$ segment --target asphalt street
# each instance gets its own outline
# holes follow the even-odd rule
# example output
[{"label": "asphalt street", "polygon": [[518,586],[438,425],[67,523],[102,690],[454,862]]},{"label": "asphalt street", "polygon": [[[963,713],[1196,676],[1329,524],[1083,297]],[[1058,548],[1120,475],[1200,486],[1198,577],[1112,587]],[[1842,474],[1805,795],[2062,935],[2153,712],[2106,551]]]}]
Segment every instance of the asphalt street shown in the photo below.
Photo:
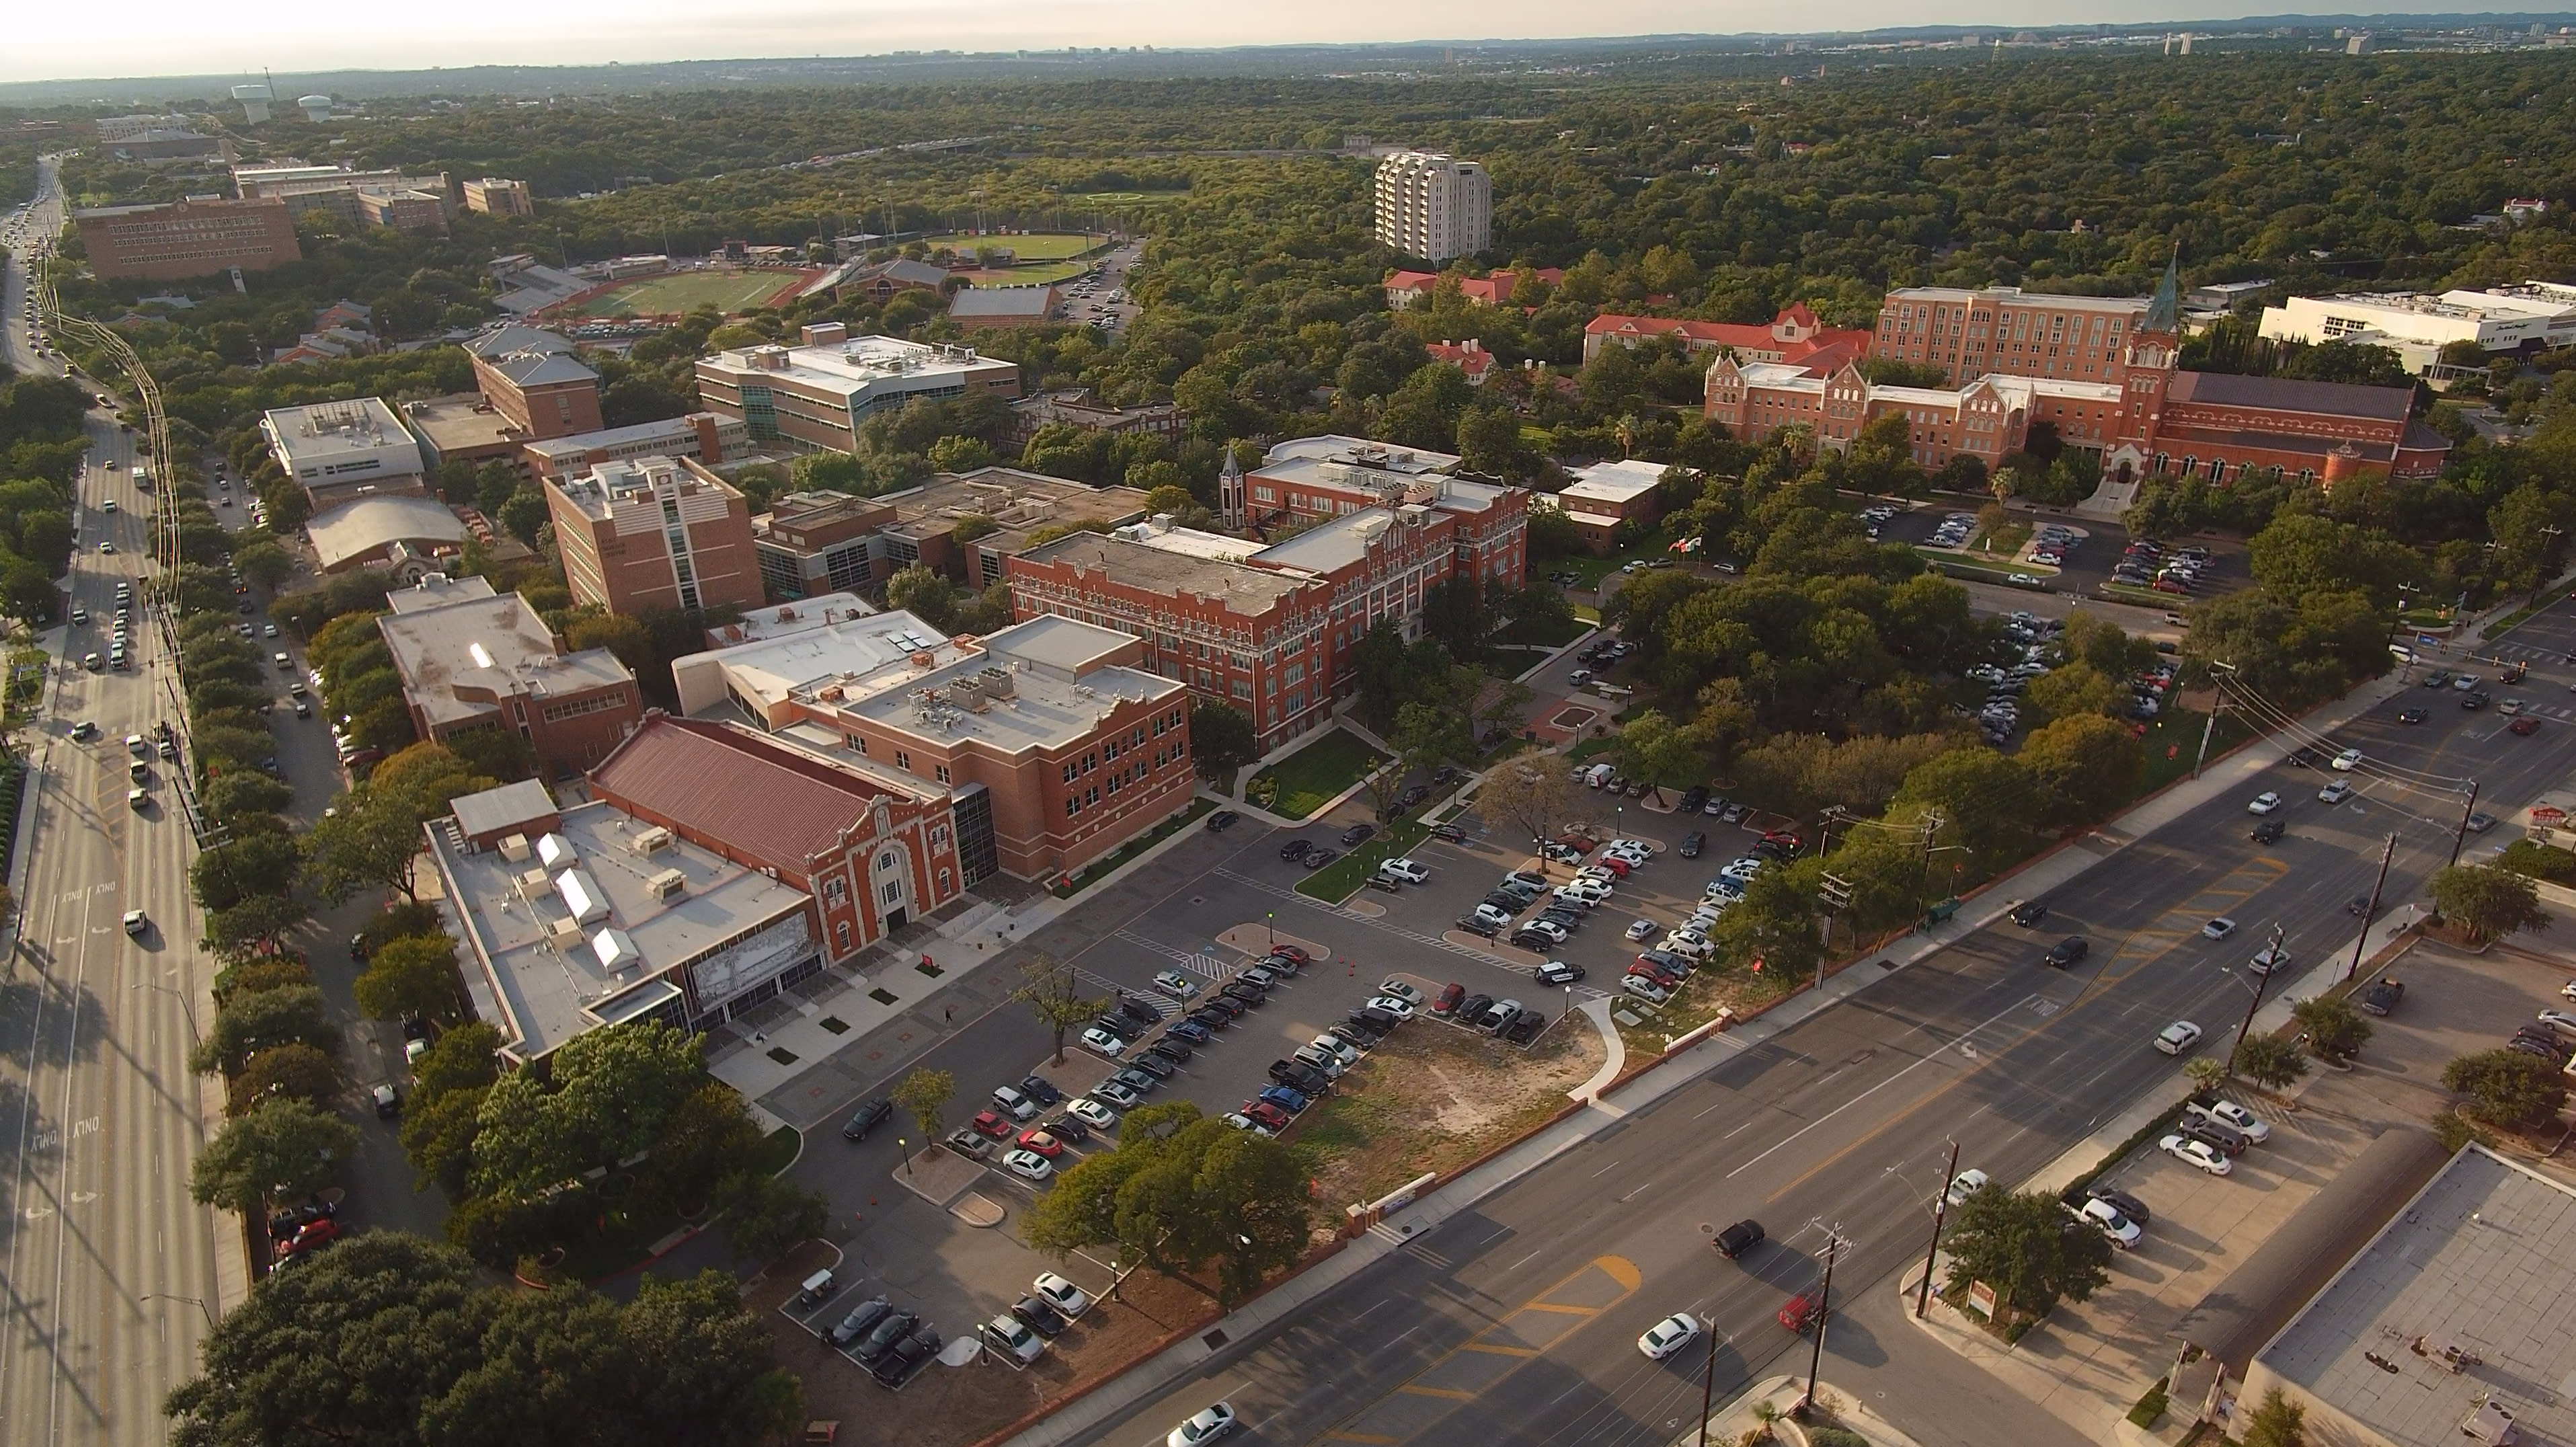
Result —
[{"label": "asphalt street", "polygon": [[[215,1293],[216,1217],[186,1198],[187,1166],[203,1143],[198,1081],[184,1066],[211,961],[193,947],[200,930],[185,882],[194,849],[159,760],[152,761],[154,803],[129,810],[126,736],[170,715],[169,667],[154,629],[137,628],[138,666],[128,673],[58,669],[45,709],[25,738],[32,757],[18,943],[0,977],[0,1276],[0,1444],[129,1443],[162,1440],[161,1398],[192,1372]],[[115,581],[133,578],[150,555],[129,471],[103,472],[86,472],[70,594],[95,617],[54,651],[71,659],[104,646]],[[11,365],[34,370],[17,325],[25,278],[13,260],[4,289]],[[93,464],[131,458],[112,422],[92,414]],[[68,738],[74,720],[95,722],[101,734],[84,744]],[[130,940],[119,917],[140,908],[150,923]],[[120,511],[104,515],[96,504],[112,497]]]},{"label": "asphalt street", "polygon": [[[2393,776],[2477,777],[2500,815],[2561,779],[2571,762],[2554,722],[2530,739],[2504,733],[2496,712],[2464,713],[2444,694],[2423,725],[2398,724],[2396,713],[2434,695],[2417,688],[2379,705],[2337,737],[2368,752],[2355,801],[2327,807],[2313,796],[2332,773],[2274,764],[2247,790],[2211,800],[2047,898],[2053,916],[2035,931],[2000,923],[1759,1045],[1409,1245],[1402,1253],[1090,1440],[1143,1441],[1220,1396],[1247,1415],[1250,1441],[1642,1443],[1658,1441],[1696,1407],[1698,1360],[1650,1364],[1633,1345],[1638,1331],[1675,1310],[1713,1317],[1725,1339],[1717,1364],[1720,1393],[1787,1365],[1803,1341],[1771,1319],[1787,1297],[1817,1285],[1819,1248],[1829,1231],[1850,1243],[1837,1274],[1837,1294],[1878,1284],[1922,1252],[1948,1141],[1961,1142],[1961,1162],[2012,1182],[2039,1168],[2179,1066],[2148,1043],[2168,1021],[2187,1017],[2204,1027],[2203,1051],[2224,1051],[2253,997],[2247,961],[2277,923],[2295,960],[2309,961],[2351,938],[2345,900],[2368,893],[2386,832],[2400,836],[2387,899],[2405,901],[2448,859],[2461,799]],[[1705,1243],[1714,1229],[1747,1216],[1763,1221],[1772,1239],[1739,1264],[1722,1261]],[[2251,842],[2245,800],[2259,788],[2282,792],[2287,836],[2271,847]],[[2512,645],[2563,651],[2576,630],[2563,605]],[[2063,974],[2038,962],[2044,946],[2072,932],[2089,938],[2091,957]],[[2534,665],[2529,694],[2567,699],[2576,671],[2553,659]],[[2038,1417],[2013,1441],[2064,1441],[2067,1433]],[[2220,914],[2240,922],[2226,941],[2205,940],[2199,926]],[[1893,1403],[1898,1420],[1921,1427],[1921,1404]]]}]

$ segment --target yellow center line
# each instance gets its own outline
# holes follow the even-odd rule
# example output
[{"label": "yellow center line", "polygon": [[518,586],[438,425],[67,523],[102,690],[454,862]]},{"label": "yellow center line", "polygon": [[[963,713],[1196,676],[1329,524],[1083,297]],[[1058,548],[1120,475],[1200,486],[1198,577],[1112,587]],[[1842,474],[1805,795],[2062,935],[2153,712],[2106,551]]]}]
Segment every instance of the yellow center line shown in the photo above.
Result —
[{"label": "yellow center line", "polygon": [[1586,1317],[1599,1314],[1600,1308],[1533,1301],[1519,1308],[1515,1315],[1525,1312],[1534,1313],[1552,1313]]},{"label": "yellow center line", "polygon": [[1535,1348],[1499,1345],[1476,1341],[1470,1341],[1457,1349],[1463,1352],[1470,1352],[1520,1358],[1536,1357],[1541,1353]]},{"label": "yellow center line", "polygon": [[1396,1389],[1399,1393],[1459,1401],[1473,1401],[1475,1394],[1461,1389],[1428,1386],[1417,1383],[1408,1383]]},{"label": "yellow center line", "polygon": [[1375,1444],[1375,1447],[1391,1447],[1402,1440],[1392,1436],[1376,1434],[1337,1431],[1327,1434],[1324,1440],[1365,1444]]}]

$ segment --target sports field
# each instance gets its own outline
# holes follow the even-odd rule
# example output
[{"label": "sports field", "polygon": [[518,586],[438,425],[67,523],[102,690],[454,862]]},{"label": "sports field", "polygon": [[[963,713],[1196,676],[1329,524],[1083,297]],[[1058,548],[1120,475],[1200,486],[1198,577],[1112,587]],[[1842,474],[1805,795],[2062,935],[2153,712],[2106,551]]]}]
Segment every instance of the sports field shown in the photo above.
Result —
[{"label": "sports field", "polygon": [[1088,264],[1080,261],[1063,261],[1032,264],[1001,270],[976,270],[959,273],[975,286],[1037,285],[1062,281],[1080,275],[1089,269]]},{"label": "sports field", "polygon": [[922,238],[932,248],[948,247],[962,254],[970,253],[978,246],[990,246],[1012,250],[1020,261],[1057,261],[1077,256],[1103,243],[1106,238],[1095,234],[1050,233],[979,236],[952,233]]},{"label": "sports field", "polygon": [[759,307],[779,293],[802,284],[806,274],[773,270],[748,271],[712,270],[637,278],[574,303],[565,310],[578,317],[648,316],[682,313],[710,304],[729,315]]}]

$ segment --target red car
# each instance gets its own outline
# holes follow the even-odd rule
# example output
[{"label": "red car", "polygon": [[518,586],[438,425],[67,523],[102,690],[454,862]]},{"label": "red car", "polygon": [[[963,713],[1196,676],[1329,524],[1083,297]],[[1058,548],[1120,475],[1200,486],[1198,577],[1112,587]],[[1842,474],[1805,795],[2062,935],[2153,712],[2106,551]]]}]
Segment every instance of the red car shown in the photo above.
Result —
[{"label": "red car", "polygon": [[2525,715],[2514,720],[2508,727],[2510,732],[2519,736],[2529,736],[2539,731],[2540,721],[2535,717]]},{"label": "red car", "polygon": [[306,1223],[280,1251],[281,1256],[319,1248],[337,1239],[341,1230],[334,1219],[323,1218]]},{"label": "red car", "polygon": [[1625,860],[1615,856],[1605,855],[1592,861],[1590,866],[1608,870],[1619,878],[1624,879],[1629,875],[1632,866]]},{"label": "red car", "polygon": [[1279,1107],[1267,1101],[1256,1100],[1246,1102],[1241,1108],[1241,1113],[1258,1124],[1275,1132],[1284,1130],[1291,1124],[1291,1118]]},{"label": "red car", "polygon": [[977,1112],[970,1123],[973,1130],[980,1135],[997,1140],[1009,1139],[1014,1133],[1014,1126],[993,1110]]},{"label": "red car", "polygon": [[1465,994],[1463,985],[1453,981],[1442,988],[1431,1005],[1431,1012],[1434,1016],[1444,1018],[1454,1015]]},{"label": "red car", "polygon": [[1310,965],[1314,962],[1312,957],[1300,947],[1285,943],[1272,943],[1269,947],[1269,952],[1287,957],[1297,962],[1301,967]]},{"label": "red car", "polygon": [[1794,852],[1802,848],[1803,841],[1799,835],[1792,831],[1767,831],[1762,836],[1763,842],[1774,844]]},{"label": "red car", "polygon": [[1782,1326],[1794,1332],[1803,1334],[1814,1324],[1821,1312],[1817,1302],[1802,1294],[1790,1298],[1777,1315],[1777,1319]]},{"label": "red car", "polygon": [[1049,1159],[1055,1159],[1062,1154],[1063,1147],[1058,1138],[1045,1129],[1033,1128],[1020,1133],[1017,1143],[1019,1147]]}]

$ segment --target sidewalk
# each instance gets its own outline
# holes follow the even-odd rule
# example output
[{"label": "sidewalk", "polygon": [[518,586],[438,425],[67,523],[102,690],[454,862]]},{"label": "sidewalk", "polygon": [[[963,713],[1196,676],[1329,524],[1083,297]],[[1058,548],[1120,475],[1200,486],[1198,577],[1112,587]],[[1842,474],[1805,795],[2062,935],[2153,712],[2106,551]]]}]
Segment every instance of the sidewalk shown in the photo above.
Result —
[{"label": "sidewalk", "polygon": [[[1713,1413],[1707,1421],[1707,1442],[1731,1447],[1767,1423],[1780,1423],[1805,1394],[1804,1376],[1776,1375],[1754,1385]],[[1819,1378],[1816,1395],[1825,1417],[1862,1435],[1874,1447],[1919,1447],[1915,1439],[1867,1407],[1856,1393],[1836,1389],[1832,1382]],[[1695,1447],[1701,1437],[1697,1424],[1672,1440],[1671,1447]],[[1795,1423],[1774,1427],[1784,1447],[1792,1447],[1800,1441]]]},{"label": "sidewalk", "polygon": [[[1009,1441],[1009,1447],[1051,1447],[1085,1434],[1198,1370],[1221,1350],[1241,1350],[1270,1328],[1399,1247],[1513,1184],[1632,1113],[1680,1090],[1721,1064],[1999,919],[2020,899],[2038,897],[2075,879],[2157,829],[2214,799],[2241,791],[2277,758],[2275,745],[2258,738],[2208,766],[2200,778],[2182,780],[2075,842],[2058,847],[1988,888],[1951,920],[1881,951],[1877,962],[1858,962],[1730,1032],[1711,1035],[1647,1067],[1631,1080],[1386,1218],[1370,1234],[1214,1324],[1215,1330],[1173,1346]],[[2301,717],[2305,728],[2326,733],[2408,687],[2393,675]],[[2041,1180],[2080,1158],[2061,1180],[2090,1167],[2110,1146],[2095,1146],[2121,1120],[2135,1119],[2117,1141],[2181,1097],[2158,1092],[2156,1101],[2141,1101],[2061,1159]],[[2257,1027],[2288,1019],[2289,1002],[2339,979],[2349,948],[2310,972],[2257,1015]],[[2399,925],[2394,916],[2372,927],[2384,935]],[[1228,1344],[1223,1349],[1207,1346],[1208,1335]]]}]

